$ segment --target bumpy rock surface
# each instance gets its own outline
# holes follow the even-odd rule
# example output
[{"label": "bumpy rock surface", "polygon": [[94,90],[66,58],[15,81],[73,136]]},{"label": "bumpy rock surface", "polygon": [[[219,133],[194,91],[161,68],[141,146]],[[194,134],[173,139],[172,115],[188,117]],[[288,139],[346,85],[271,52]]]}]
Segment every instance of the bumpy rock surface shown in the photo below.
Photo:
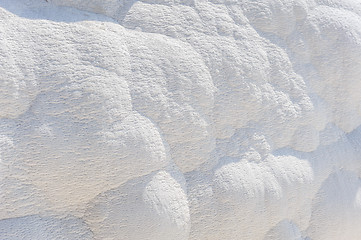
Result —
[{"label": "bumpy rock surface", "polygon": [[361,3],[356,0],[49,0],[0,0],[0,239],[45,239],[196,240],[244,239],[261,240],[359,240],[361,232]]}]

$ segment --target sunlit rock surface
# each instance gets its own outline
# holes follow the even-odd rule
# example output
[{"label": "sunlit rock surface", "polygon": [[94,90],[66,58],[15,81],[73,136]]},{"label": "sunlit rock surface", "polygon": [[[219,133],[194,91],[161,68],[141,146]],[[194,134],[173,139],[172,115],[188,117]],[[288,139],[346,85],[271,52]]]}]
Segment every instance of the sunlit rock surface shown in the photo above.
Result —
[{"label": "sunlit rock surface", "polygon": [[354,0],[47,0],[0,0],[0,239],[32,239],[37,240],[60,239],[181,240],[240,240],[361,240],[361,1]]}]

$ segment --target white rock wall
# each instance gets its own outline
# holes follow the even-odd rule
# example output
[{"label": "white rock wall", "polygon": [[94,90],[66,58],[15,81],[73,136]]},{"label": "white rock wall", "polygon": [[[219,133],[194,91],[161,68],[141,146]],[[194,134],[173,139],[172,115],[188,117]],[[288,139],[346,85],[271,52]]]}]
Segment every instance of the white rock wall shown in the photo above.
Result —
[{"label": "white rock wall", "polygon": [[355,0],[103,0],[0,0],[0,239],[42,239],[199,240],[241,239],[264,240],[361,240],[361,2]]}]

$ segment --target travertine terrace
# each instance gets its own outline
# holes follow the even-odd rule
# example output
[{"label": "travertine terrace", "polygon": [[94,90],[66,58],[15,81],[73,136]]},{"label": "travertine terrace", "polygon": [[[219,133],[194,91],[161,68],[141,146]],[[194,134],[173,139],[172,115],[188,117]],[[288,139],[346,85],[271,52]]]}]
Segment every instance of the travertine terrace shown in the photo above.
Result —
[{"label": "travertine terrace", "polygon": [[0,0],[0,239],[9,240],[95,239],[140,240],[361,240],[361,2],[357,0],[8,0]]}]

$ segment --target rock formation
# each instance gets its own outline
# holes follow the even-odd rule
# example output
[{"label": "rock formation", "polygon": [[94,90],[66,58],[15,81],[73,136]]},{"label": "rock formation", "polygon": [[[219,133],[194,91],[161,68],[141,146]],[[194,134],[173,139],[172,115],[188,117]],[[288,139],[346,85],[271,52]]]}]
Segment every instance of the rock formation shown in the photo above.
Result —
[{"label": "rock formation", "polygon": [[47,0],[0,0],[0,239],[12,240],[23,239],[45,240],[54,239],[176,240],[361,240],[361,3],[357,0]]}]

